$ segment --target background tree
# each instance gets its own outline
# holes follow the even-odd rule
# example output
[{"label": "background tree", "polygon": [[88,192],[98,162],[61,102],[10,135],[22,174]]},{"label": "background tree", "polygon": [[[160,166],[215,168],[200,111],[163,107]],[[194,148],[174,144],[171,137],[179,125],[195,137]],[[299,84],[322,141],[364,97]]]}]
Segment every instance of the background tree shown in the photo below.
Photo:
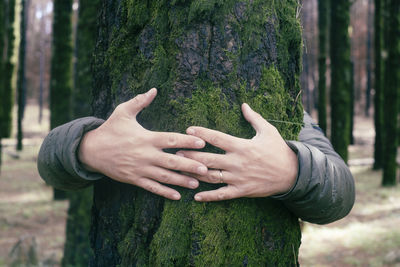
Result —
[{"label": "background tree", "polygon": [[[240,103],[247,102],[266,118],[301,123],[303,117],[299,94],[300,90],[299,81],[301,53],[301,32],[298,17],[299,1],[118,1],[103,1],[100,19],[100,34],[96,47],[94,69],[95,78],[94,95],[94,110],[97,117],[106,118],[118,104],[153,87],[159,88],[159,94],[152,105],[144,110],[137,119],[147,128],[153,130],[184,132],[185,128],[190,125],[209,127],[237,136],[250,138],[255,133],[240,114]],[[246,198],[216,203],[195,203],[192,190],[179,189],[182,195],[181,201],[169,201],[136,187],[118,183],[108,179],[103,179],[95,183],[92,233],[91,238],[95,256],[93,264],[101,266],[129,265],[146,266],[185,266],[189,265],[218,266],[241,264],[252,266],[273,265],[296,266],[300,241],[299,221],[281,202],[268,198],[250,199]],[[295,139],[301,127],[297,124],[275,123],[286,139]],[[215,185],[201,184],[200,190],[215,188]]]},{"label": "background tree", "polygon": [[30,0],[21,0],[21,4],[22,8],[21,10],[20,25],[20,37],[19,52],[18,67],[17,90],[18,103],[17,134],[17,150],[22,150],[23,146],[22,142],[23,138],[22,120],[23,120],[25,104],[26,102],[26,88],[25,65],[25,61],[26,39],[26,25],[28,20],[29,8],[29,4]]},{"label": "background tree", "polygon": [[[67,0],[63,1],[54,1],[53,35],[51,67],[50,94],[50,127],[52,129],[71,120],[71,105],[72,83],[72,4],[72,0]],[[54,199],[65,199],[65,193],[66,192],[54,189]]]},{"label": "background tree", "polygon": [[332,144],[335,149],[346,162],[348,158],[348,152],[350,124],[350,96],[351,80],[350,47],[350,43],[348,30],[350,21],[349,13],[350,9],[350,1],[348,0],[331,1],[331,16],[330,39],[331,78],[331,91],[330,95],[331,109],[331,138]]},{"label": "background tree", "polygon": [[13,26],[15,15],[15,0],[2,1],[0,5],[0,81],[0,166],[1,164],[1,156],[2,152],[1,139],[9,137],[11,130],[12,116],[13,96],[12,81],[13,65],[11,59],[13,53],[14,41],[14,30]]},{"label": "background tree", "polygon": [[384,126],[383,121],[382,102],[383,104],[382,79],[383,75],[382,66],[382,43],[383,39],[382,30],[383,29],[382,24],[382,0],[375,0],[375,5],[374,28],[375,33],[374,38],[374,45],[375,77],[375,82],[374,87],[375,91],[374,100],[374,120],[375,130],[374,155],[374,163],[373,168],[378,169],[382,168],[383,162],[383,144],[382,140],[383,136],[383,130],[382,132]]},{"label": "background tree", "polygon": [[396,175],[397,165],[396,161],[398,138],[398,100],[400,88],[400,2],[395,0],[387,0],[385,6],[388,15],[385,19],[385,28],[387,32],[385,34],[385,43],[388,56],[386,60],[385,70],[384,103],[384,121],[385,128],[384,145],[385,149],[383,167],[383,175],[382,186],[391,186],[396,185]]},{"label": "background tree", "polygon": [[[77,29],[75,47],[75,53],[76,59],[74,69],[74,85],[72,97],[73,115],[73,119],[91,115],[91,90],[93,83],[93,76],[91,70],[91,63],[95,46],[95,42],[97,35],[97,14],[100,7],[100,0],[80,0],[79,3]],[[66,240],[64,248],[64,256],[62,262],[62,266],[88,266],[90,258],[92,254],[89,241],[89,234],[91,218],[91,209],[93,197],[93,186],[78,192],[68,192],[68,197],[70,204],[68,212],[66,236]]]},{"label": "background tree", "polygon": [[326,0],[318,0],[318,13],[319,43],[319,47],[318,68],[319,72],[318,89],[318,122],[321,129],[326,133],[327,127],[327,109],[326,86],[326,76],[327,70],[326,63],[328,51],[329,22],[330,14],[330,1]]}]

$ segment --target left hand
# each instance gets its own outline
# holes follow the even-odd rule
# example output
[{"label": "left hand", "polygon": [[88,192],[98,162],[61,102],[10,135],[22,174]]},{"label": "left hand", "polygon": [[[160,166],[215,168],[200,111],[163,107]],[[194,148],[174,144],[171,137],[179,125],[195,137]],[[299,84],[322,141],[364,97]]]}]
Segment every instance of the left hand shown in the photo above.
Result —
[{"label": "left hand", "polygon": [[187,129],[187,134],[199,137],[214,146],[224,150],[227,154],[218,154],[194,151],[180,151],[176,154],[202,163],[209,168],[207,175],[191,175],[200,180],[209,183],[224,183],[228,185],[215,190],[200,192],[195,195],[195,200],[200,201],[218,201],[243,197],[265,197],[273,195],[285,193],[293,187],[297,177],[298,171],[298,160],[296,155],[286,143],[281,136],[275,127],[266,121],[262,116],[251,109],[248,104],[242,104],[242,111],[245,118],[253,127],[256,131],[256,135],[251,139],[245,139],[239,138],[217,131],[201,127],[192,126]]}]

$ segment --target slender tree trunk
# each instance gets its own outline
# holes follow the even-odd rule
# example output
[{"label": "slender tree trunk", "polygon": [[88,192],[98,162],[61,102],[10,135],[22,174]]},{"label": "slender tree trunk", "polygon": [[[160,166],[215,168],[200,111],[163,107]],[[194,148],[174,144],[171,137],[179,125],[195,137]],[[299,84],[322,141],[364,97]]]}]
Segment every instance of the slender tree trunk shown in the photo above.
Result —
[{"label": "slender tree trunk", "polygon": [[18,76],[17,86],[18,96],[18,108],[17,129],[18,127],[17,134],[17,143],[16,150],[21,151],[23,147],[23,142],[22,144],[23,136],[22,122],[24,115],[25,102],[26,88],[25,65],[25,59],[26,37],[26,23],[28,22],[29,6],[29,0],[21,0],[22,9],[21,11],[20,34],[21,37],[19,49],[19,53]]},{"label": "slender tree trunk", "polygon": [[[72,46],[71,42],[72,34],[72,0],[65,0],[63,1],[54,1],[53,34],[51,68],[50,91],[50,126],[52,129],[71,120],[71,104],[72,82]],[[54,189],[54,200],[66,199],[66,193],[60,190]]]},{"label": "slender tree trunk", "polygon": [[[72,97],[73,118],[77,118],[91,115],[91,90],[93,83],[93,76],[90,68],[94,50],[97,31],[97,14],[100,7],[100,0],[79,0],[78,18],[75,47],[74,51],[76,58],[74,73],[74,85]],[[89,237],[91,208],[93,201],[93,187],[76,192],[69,192],[68,196],[70,203],[68,214],[66,238],[64,249],[64,256],[62,262],[62,266],[88,266],[89,260],[92,256],[92,251],[90,247]]]},{"label": "slender tree trunk", "polygon": [[[13,94],[12,85],[12,80],[13,66],[11,59],[13,52],[14,38],[14,30],[13,26],[15,15],[15,0],[2,0],[0,6],[0,144],[2,138],[6,138],[10,136],[11,131],[12,119]],[[0,154],[2,153],[1,144],[0,146]],[[0,168],[2,161],[0,155]]]},{"label": "slender tree trunk", "polygon": [[388,16],[385,22],[385,27],[387,31],[385,43],[387,48],[388,58],[386,59],[385,72],[384,101],[384,115],[385,135],[384,144],[385,148],[383,170],[383,175],[382,186],[392,186],[396,185],[396,174],[397,166],[396,161],[398,138],[398,100],[400,88],[400,2],[396,0],[387,0],[387,4],[384,6],[387,8]]},{"label": "slender tree trunk", "polygon": [[327,127],[327,111],[326,82],[326,74],[327,70],[326,63],[328,51],[329,24],[330,6],[330,1],[326,0],[318,0],[318,14],[319,36],[319,50],[318,65],[319,69],[318,92],[318,122],[321,129],[326,133]]},{"label": "slender tree trunk", "polygon": [[349,144],[354,144],[354,136],[353,132],[354,128],[354,113],[355,97],[354,78],[354,63],[353,59],[350,63],[350,116],[349,114],[350,117]]},{"label": "slender tree trunk", "polygon": [[368,5],[367,26],[367,52],[366,50],[367,56],[367,71],[366,69],[367,75],[366,97],[365,116],[369,117],[370,113],[371,101],[371,92],[372,80],[371,76],[372,70],[372,58],[371,60],[372,54],[372,18],[373,14],[372,13],[372,0],[368,0]]},{"label": "slender tree trunk", "polygon": [[374,115],[375,133],[376,131],[374,146],[374,164],[373,168],[378,169],[382,168],[383,164],[383,125],[384,127],[383,121],[382,102],[383,104],[382,80],[383,76],[382,69],[382,39],[383,41],[382,32],[382,0],[375,0],[375,9],[374,24],[375,34],[374,39],[375,51],[374,55],[375,59],[375,82],[374,111]]},{"label": "slender tree trunk", "polygon": [[[301,54],[301,31],[297,17],[298,1],[134,1],[119,1],[105,0],[101,10],[99,36],[96,48],[94,68],[95,80],[93,105],[96,116],[106,118],[118,104],[154,87],[159,88],[159,94],[152,105],[141,113],[138,119],[145,127],[152,130],[185,132],[186,127],[194,124],[212,128],[242,137],[251,138],[255,133],[240,114],[240,103],[247,102],[267,119],[287,120],[300,123],[303,117],[301,103],[299,81]],[[95,183],[93,218],[91,240],[95,255],[92,266],[237,266],[297,266],[300,241],[300,232],[298,220],[282,203],[271,198],[241,199],[216,203],[196,203],[193,199],[194,191],[179,189],[183,198],[179,201],[169,201],[136,187],[118,183],[108,179],[103,179]],[[296,138],[300,128],[297,124],[275,123],[282,135],[288,139]],[[214,188],[219,186],[202,184],[199,190]]]},{"label": "slender tree trunk", "polygon": [[350,43],[348,31],[350,20],[349,14],[350,8],[350,0],[338,0],[331,2],[330,59],[331,57],[331,91],[330,95],[331,109],[331,138],[332,144],[335,149],[344,160],[347,161],[348,157],[349,134],[350,128],[350,90],[351,86],[350,55]]}]

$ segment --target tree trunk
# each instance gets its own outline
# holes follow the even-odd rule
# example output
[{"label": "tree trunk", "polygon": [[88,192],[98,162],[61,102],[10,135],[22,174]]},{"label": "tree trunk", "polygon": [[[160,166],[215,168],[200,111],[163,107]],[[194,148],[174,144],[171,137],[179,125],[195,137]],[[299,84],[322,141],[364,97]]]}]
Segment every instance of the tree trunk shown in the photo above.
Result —
[{"label": "tree trunk", "polygon": [[11,58],[13,54],[14,40],[15,39],[13,26],[15,15],[15,0],[10,0],[6,1],[2,1],[1,7],[0,37],[1,41],[0,46],[0,51],[1,55],[0,62],[1,67],[0,72],[1,72],[0,81],[0,130],[0,138],[6,138],[10,136],[11,131],[13,98],[12,87],[12,81],[13,65],[11,61]]},{"label": "tree trunk", "polygon": [[[66,0],[64,1],[54,1],[53,35],[51,67],[50,92],[50,126],[52,129],[71,120],[71,103],[72,81],[72,46],[71,42],[72,34],[72,0]],[[54,189],[54,200],[66,199],[66,193],[60,190]]]},{"label": "tree trunk", "polygon": [[350,90],[351,86],[350,53],[350,43],[348,31],[350,20],[349,14],[350,8],[350,1],[348,0],[331,1],[331,16],[330,47],[331,69],[331,91],[330,95],[331,109],[331,138],[332,144],[335,149],[346,162],[348,158],[349,133],[350,129]]},{"label": "tree trunk", "polygon": [[387,0],[387,3],[384,8],[387,8],[388,16],[385,22],[385,27],[387,31],[385,35],[385,43],[387,47],[388,57],[386,60],[385,71],[384,102],[384,116],[385,134],[384,143],[385,151],[384,156],[383,175],[382,186],[392,186],[396,185],[396,174],[397,166],[396,161],[398,138],[398,96],[400,89],[400,2],[396,0]]},{"label": "tree trunk", "polygon": [[382,0],[375,0],[375,6],[374,27],[375,31],[374,40],[375,50],[374,54],[375,60],[375,82],[374,111],[374,115],[375,133],[376,131],[374,146],[374,164],[373,168],[378,169],[382,168],[383,164],[383,113],[382,106],[383,100],[382,79],[383,75],[382,70],[382,43],[383,39],[382,34]]},{"label": "tree trunk", "polygon": [[18,110],[17,123],[18,127],[17,136],[17,145],[16,150],[21,151],[23,147],[22,141],[23,139],[23,135],[22,122],[24,114],[25,103],[26,89],[25,64],[25,58],[26,36],[26,24],[28,21],[28,14],[29,0],[22,0],[21,2],[22,8],[21,12],[20,31],[20,37],[21,35],[19,50],[18,76],[17,84],[18,100]]},{"label": "tree trunk", "polygon": [[330,4],[328,0],[318,0],[318,14],[319,36],[319,50],[318,65],[319,69],[318,92],[318,122],[321,129],[326,133],[327,127],[327,110],[326,87],[326,74],[327,70],[326,63],[328,51],[329,26]]},{"label": "tree trunk", "polygon": [[366,53],[367,61],[366,71],[367,75],[366,98],[365,115],[368,118],[370,114],[371,98],[371,91],[372,81],[371,83],[372,77],[371,79],[372,71],[372,58],[371,60],[372,54],[372,28],[373,30],[372,23],[372,0],[368,0],[368,5],[367,26],[367,49]]},{"label": "tree trunk", "polygon": [[354,113],[355,106],[354,108],[355,102],[355,97],[354,78],[354,66],[353,59],[350,63],[350,100],[349,115],[350,121],[349,132],[349,144],[354,145],[354,133],[353,135],[354,127]]},{"label": "tree trunk", "polygon": [[[73,98],[72,105],[73,118],[77,118],[91,115],[91,90],[93,82],[93,76],[90,68],[97,35],[96,27],[97,23],[97,15],[100,5],[99,0],[79,0],[78,21],[75,48],[76,61],[74,71],[74,85],[72,97]],[[76,192],[68,192],[68,196],[70,204],[68,212],[66,239],[64,250],[64,256],[62,262],[62,266],[88,266],[89,260],[92,256],[89,239],[90,221],[91,208],[93,201],[93,188],[92,187]]]},{"label": "tree trunk", "polygon": [[[302,112],[299,82],[301,51],[301,33],[298,18],[298,1],[131,1],[119,1],[105,0],[101,9],[100,34],[96,48],[94,68],[95,79],[94,94],[94,108],[96,116],[106,118],[118,104],[154,87],[159,88],[159,94],[152,105],[141,113],[138,119],[145,127],[152,130],[184,132],[185,128],[191,125],[201,125],[242,137],[251,138],[255,133],[241,115],[239,105],[243,102],[247,102],[267,119],[302,122]],[[198,203],[193,200],[194,192],[219,187],[214,185],[201,184],[199,190],[187,190],[179,188],[183,198],[179,201],[169,201],[136,187],[118,183],[108,179],[103,179],[95,184],[91,240],[95,256],[92,262],[93,266],[190,266],[228,266],[232,265],[255,266],[297,266],[300,232],[298,220],[281,202],[269,198],[241,199],[216,203]],[[282,135],[288,139],[295,139],[300,129],[297,124],[275,123]]]},{"label": "tree trunk", "polygon": [[[2,0],[0,6],[0,139],[9,137],[11,133],[12,117],[13,96],[12,83],[13,63],[12,65],[11,58],[13,54],[14,40],[14,30],[13,26],[15,15],[15,0],[8,0],[6,1]],[[1,145],[0,147],[0,154],[2,153]],[[0,156],[0,167],[2,161]]]}]

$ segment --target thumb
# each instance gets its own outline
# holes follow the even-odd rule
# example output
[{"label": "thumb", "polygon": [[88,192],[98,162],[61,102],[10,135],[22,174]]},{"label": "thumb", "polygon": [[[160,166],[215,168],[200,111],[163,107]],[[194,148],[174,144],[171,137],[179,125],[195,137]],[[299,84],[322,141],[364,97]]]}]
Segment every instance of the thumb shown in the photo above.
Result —
[{"label": "thumb", "polygon": [[152,88],[147,92],[143,94],[140,94],[135,97],[127,102],[126,101],[126,105],[127,109],[131,116],[135,116],[141,111],[148,106],[149,106],[152,101],[153,101],[157,94],[157,90],[156,88]]},{"label": "thumb", "polygon": [[242,111],[245,118],[252,126],[255,130],[256,130],[257,134],[262,132],[262,131],[265,127],[266,120],[258,113],[251,109],[251,108],[248,104],[244,103],[243,105],[242,103]]}]

